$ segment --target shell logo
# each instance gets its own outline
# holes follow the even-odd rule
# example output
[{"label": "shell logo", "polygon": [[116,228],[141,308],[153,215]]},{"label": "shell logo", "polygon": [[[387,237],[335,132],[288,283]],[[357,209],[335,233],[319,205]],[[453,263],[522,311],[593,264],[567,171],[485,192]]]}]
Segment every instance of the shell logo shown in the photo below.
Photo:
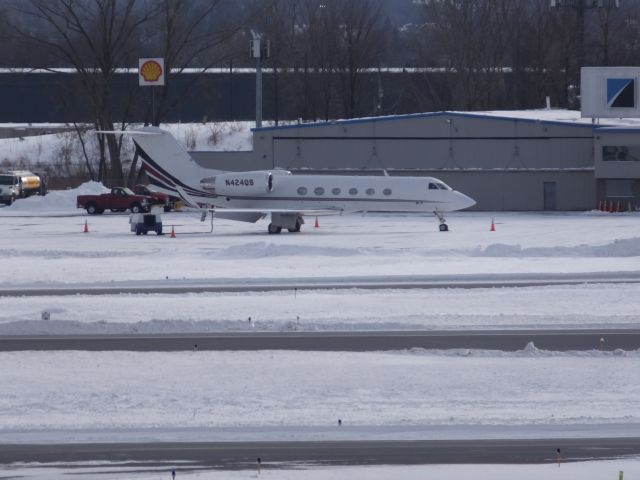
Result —
[{"label": "shell logo", "polygon": [[140,74],[146,82],[157,82],[163,73],[161,65],[155,60],[149,60],[144,63],[140,68]]}]

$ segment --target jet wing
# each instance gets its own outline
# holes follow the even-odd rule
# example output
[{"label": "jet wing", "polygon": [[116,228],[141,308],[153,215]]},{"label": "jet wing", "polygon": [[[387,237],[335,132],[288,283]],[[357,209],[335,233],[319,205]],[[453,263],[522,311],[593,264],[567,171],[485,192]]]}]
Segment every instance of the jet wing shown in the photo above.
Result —
[{"label": "jet wing", "polygon": [[[313,216],[339,215],[343,213],[341,209],[288,209],[266,208],[208,208],[207,210],[212,212],[213,214],[218,213],[222,214],[226,213],[231,214],[263,215],[271,214]],[[193,207],[198,207],[198,201],[188,194],[177,184],[175,187],[182,198]]]},{"label": "jet wing", "polygon": [[207,210],[216,213],[250,213],[266,215],[274,213],[278,214],[287,215],[318,216],[339,215],[343,213],[341,209],[280,209],[262,208],[258,209],[252,208],[210,208]]}]

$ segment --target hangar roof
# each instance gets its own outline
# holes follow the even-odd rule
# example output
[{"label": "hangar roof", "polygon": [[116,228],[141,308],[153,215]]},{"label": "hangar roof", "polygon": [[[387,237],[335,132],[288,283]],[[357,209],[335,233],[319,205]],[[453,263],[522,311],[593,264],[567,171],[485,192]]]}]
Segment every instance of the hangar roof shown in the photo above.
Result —
[{"label": "hangar roof", "polygon": [[318,127],[337,124],[341,125],[363,123],[374,121],[378,122],[444,116],[453,116],[494,119],[494,120],[539,122],[551,124],[560,124],[564,126],[586,127],[591,128],[600,126],[605,127],[640,127],[640,118],[601,118],[594,124],[592,118],[582,118],[579,111],[560,109],[537,109],[535,110],[476,111],[472,112],[450,111],[432,112],[374,117],[367,117],[342,120],[336,120],[276,126],[270,126],[251,129],[254,131],[258,130],[263,131],[280,129]]}]

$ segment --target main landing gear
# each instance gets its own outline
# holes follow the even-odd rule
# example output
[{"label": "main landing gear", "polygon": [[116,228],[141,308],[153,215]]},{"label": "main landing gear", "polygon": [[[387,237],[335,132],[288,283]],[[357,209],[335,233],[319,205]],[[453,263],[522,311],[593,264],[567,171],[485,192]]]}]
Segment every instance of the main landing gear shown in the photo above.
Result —
[{"label": "main landing gear", "polygon": [[439,231],[444,232],[449,231],[448,226],[444,217],[444,215],[442,212],[434,211],[434,213],[437,217],[440,223],[439,226]]},{"label": "main landing gear", "polygon": [[272,223],[271,222],[268,226],[268,233],[271,234],[280,234],[282,230],[282,228],[281,226],[277,226]]},{"label": "main landing gear", "polygon": [[271,218],[271,222],[268,227],[268,234],[280,234],[283,228],[286,228],[289,232],[294,233],[300,232],[301,226],[304,222],[303,216],[298,215],[272,213]]}]

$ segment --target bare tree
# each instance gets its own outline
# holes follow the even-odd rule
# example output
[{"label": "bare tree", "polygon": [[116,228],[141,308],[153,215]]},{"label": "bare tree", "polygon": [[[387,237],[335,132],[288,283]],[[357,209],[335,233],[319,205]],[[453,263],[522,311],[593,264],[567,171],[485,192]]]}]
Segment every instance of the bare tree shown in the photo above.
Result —
[{"label": "bare tree", "polygon": [[[113,99],[113,79],[117,68],[128,64],[135,46],[133,40],[140,27],[156,14],[156,10],[147,8],[149,4],[135,0],[30,0],[27,8],[20,10],[47,29],[36,34],[26,29],[20,30],[20,34],[34,44],[46,47],[57,61],[73,67],[76,71],[84,92],[94,109],[96,127],[100,130],[113,131],[116,118]],[[107,165],[103,161],[109,153],[108,181],[112,184],[124,184],[124,175],[121,154],[122,138],[108,133],[100,137],[101,165]],[[120,122],[123,127],[126,120],[127,108]],[[98,177],[101,181],[104,177],[105,172],[101,168]]]},{"label": "bare tree", "polygon": [[342,102],[345,116],[350,118],[356,115],[361,99],[361,89],[362,73],[364,69],[378,66],[382,55],[384,43],[381,20],[381,4],[379,0],[342,0],[337,3],[341,34],[338,39],[336,56],[338,60],[338,69],[341,87]]},{"label": "bare tree", "polygon": [[[160,96],[156,104],[156,112],[150,123],[158,126],[164,117],[181,101],[183,97],[193,91],[193,86],[209,68],[226,60],[231,54],[228,48],[228,43],[260,10],[254,9],[234,15],[229,9],[230,0],[209,0],[205,2],[195,2],[191,0],[159,0],[160,16],[151,24],[158,33],[153,43],[163,46],[155,52],[165,58],[166,84],[159,88]],[[172,95],[173,88],[171,76],[182,74],[190,66],[198,71],[190,76],[192,80],[180,91]]]},{"label": "bare tree", "polygon": [[425,21],[429,24],[435,46],[442,53],[443,63],[446,73],[446,85],[450,86],[449,96],[451,100],[450,108],[476,109],[491,103],[491,96],[495,88],[495,77],[503,75],[503,49],[500,41],[496,5],[496,0],[449,0],[440,2],[427,2],[424,7]]},{"label": "bare tree", "polygon": [[291,67],[292,55],[295,50],[296,30],[296,25],[299,15],[299,0],[273,0],[263,9],[263,14],[258,17],[259,28],[266,40],[270,42],[270,56],[267,60],[268,64],[272,69],[273,89],[274,119],[276,126],[279,122],[280,116],[281,80],[281,70]]},{"label": "bare tree", "polygon": [[302,116],[306,118],[323,118],[328,121],[332,113],[336,87],[337,51],[337,44],[340,33],[340,27],[337,7],[335,2],[328,2],[324,0],[311,0],[303,3],[302,20],[303,24],[297,44],[301,46],[296,52],[297,68],[301,73],[302,95]]}]

